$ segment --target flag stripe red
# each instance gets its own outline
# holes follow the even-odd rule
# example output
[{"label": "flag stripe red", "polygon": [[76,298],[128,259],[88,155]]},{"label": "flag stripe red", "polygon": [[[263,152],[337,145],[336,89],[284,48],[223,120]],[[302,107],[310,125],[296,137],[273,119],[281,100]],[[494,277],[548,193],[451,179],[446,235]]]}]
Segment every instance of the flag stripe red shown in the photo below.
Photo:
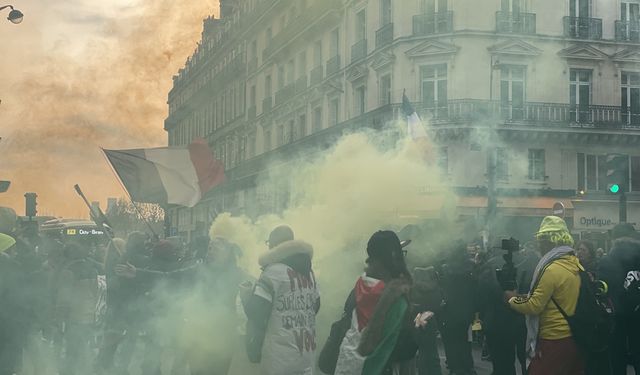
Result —
[{"label": "flag stripe red", "polygon": [[201,140],[195,140],[188,146],[190,157],[195,169],[198,178],[198,182],[201,192],[202,197],[210,190],[225,180],[224,170],[224,166],[221,161],[214,159],[213,155],[208,145],[205,140],[199,139]]}]

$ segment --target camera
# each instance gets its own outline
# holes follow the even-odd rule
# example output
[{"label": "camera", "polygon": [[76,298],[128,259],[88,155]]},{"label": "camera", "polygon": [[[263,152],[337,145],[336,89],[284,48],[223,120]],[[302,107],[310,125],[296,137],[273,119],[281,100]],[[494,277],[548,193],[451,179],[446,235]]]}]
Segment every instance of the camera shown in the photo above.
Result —
[{"label": "camera", "polygon": [[496,277],[503,291],[517,290],[517,269],[513,262],[513,253],[520,250],[520,245],[519,241],[513,238],[508,239],[503,239],[501,249],[507,252],[502,256],[505,261],[505,265],[500,269],[496,269]]}]

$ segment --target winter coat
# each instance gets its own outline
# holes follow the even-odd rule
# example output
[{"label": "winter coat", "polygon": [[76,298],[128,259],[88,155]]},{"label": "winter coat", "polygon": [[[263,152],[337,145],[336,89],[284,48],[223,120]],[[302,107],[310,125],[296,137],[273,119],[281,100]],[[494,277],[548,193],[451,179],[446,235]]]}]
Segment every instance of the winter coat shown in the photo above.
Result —
[{"label": "winter coat", "polygon": [[477,282],[474,272],[474,265],[472,261],[466,257],[466,252],[463,256],[456,256],[451,258],[443,267],[441,282],[445,302],[441,316],[448,324],[459,324],[466,325],[471,324],[474,318],[474,314],[477,310],[476,292]]},{"label": "winter coat", "polygon": [[95,322],[96,306],[98,299],[98,283],[97,278],[98,274],[94,265],[86,259],[76,259],[67,264],[60,273],[58,279],[58,283],[56,305],[57,316],[60,323],[64,322],[67,324],[91,324]]},{"label": "winter coat", "polygon": [[[260,257],[259,263],[263,270],[257,282],[252,295],[244,307],[251,327],[264,327],[264,338],[261,356],[261,374],[266,375],[295,374],[311,374],[314,366],[316,343],[316,315],[319,308],[320,298],[318,287],[311,265],[313,249],[308,243],[296,240],[283,242]],[[266,326],[259,324],[266,321]]]},{"label": "winter coat", "polygon": [[357,374],[376,375],[382,374],[388,366],[398,342],[401,332],[405,326],[409,304],[407,297],[410,289],[410,283],[404,279],[395,279],[386,284],[381,280],[363,275],[358,280],[355,287],[356,301],[356,307],[352,314],[351,327],[346,333],[341,345],[335,375],[353,375]]},{"label": "winter coat", "polygon": [[544,269],[537,284],[531,292],[529,297],[514,297],[509,301],[510,307],[522,314],[533,315],[539,315],[539,337],[548,340],[557,340],[572,336],[568,323],[551,299],[555,300],[570,317],[575,311],[579,294],[580,284],[579,272],[582,268],[576,256],[568,255],[555,260]]},{"label": "winter coat", "polygon": [[640,281],[640,241],[629,238],[621,238],[614,242],[613,247],[607,256],[601,259],[598,273],[599,279],[605,281],[608,286],[608,293],[614,308],[616,315],[628,315],[639,312],[638,307],[640,295],[638,288]]}]

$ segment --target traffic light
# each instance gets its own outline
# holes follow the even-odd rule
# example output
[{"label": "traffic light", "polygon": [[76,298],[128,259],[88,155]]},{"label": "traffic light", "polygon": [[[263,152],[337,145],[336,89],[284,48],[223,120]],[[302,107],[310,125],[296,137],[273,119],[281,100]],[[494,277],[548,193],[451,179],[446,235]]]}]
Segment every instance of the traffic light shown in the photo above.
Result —
[{"label": "traffic light", "polygon": [[37,216],[37,194],[35,193],[25,193],[24,198],[25,196],[25,216],[29,217],[33,217]]},{"label": "traffic light", "polygon": [[627,191],[629,183],[629,159],[628,155],[618,154],[606,154],[606,174],[607,192],[613,194],[620,194]]}]

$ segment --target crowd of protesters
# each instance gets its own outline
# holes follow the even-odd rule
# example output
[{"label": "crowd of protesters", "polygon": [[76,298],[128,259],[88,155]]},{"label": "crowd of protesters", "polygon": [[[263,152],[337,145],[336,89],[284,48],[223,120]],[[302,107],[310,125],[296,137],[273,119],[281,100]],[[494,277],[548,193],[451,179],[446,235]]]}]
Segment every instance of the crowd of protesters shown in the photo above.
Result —
[{"label": "crowd of protesters", "polygon": [[[473,336],[483,346],[483,359],[491,361],[494,375],[626,374],[629,364],[640,375],[640,240],[632,224],[619,224],[612,232],[612,246],[607,255],[588,241],[575,242],[562,218],[544,217],[534,240],[513,253],[514,287],[505,288],[495,270],[507,267],[503,251],[491,248],[487,240],[454,241],[443,247],[434,258],[406,256],[423,250],[418,229],[402,231],[379,230],[372,235],[360,253],[366,264],[365,272],[344,288],[344,308],[330,328],[328,339],[319,339],[316,317],[322,307],[321,289],[312,266],[314,246],[296,237],[291,227],[284,225],[273,228],[259,259],[261,274],[255,279],[237,264],[244,250],[228,239],[216,236],[194,238],[188,246],[178,236],[159,241],[139,232],[130,233],[126,239],[112,238],[104,248],[89,248],[73,242],[47,241],[20,233],[14,212],[0,207],[0,375],[21,374],[28,358],[51,358],[46,366],[32,361],[33,373],[84,374],[128,374],[132,367],[140,367],[132,374],[229,374],[235,359],[254,363],[256,373],[267,375],[304,375],[319,373],[350,375],[363,374],[474,375]],[[612,323],[598,351],[583,344],[584,328],[579,325],[590,297],[586,294],[595,289],[598,300]],[[167,355],[171,356],[171,369],[166,369]],[[441,351],[447,359],[441,364]]]}]

